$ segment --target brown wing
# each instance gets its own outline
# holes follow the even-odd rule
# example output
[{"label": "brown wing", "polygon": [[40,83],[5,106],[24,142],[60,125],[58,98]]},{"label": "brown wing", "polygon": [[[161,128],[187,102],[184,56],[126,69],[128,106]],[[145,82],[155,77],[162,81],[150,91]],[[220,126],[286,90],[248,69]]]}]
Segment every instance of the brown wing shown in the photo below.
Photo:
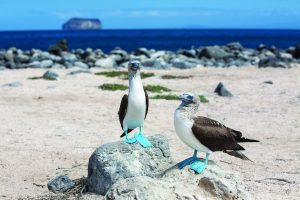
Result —
[{"label": "brown wing", "polygon": [[122,99],[121,102],[120,107],[118,112],[119,120],[122,128],[123,130],[123,121],[125,117],[127,111],[128,101],[128,96],[129,95],[125,94]]},{"label": "brown wing", "polygon": [[145,120],[148,112],[149,106],[149,100],[148,95],[146,90],[144,90],[146,102],[146,107],[145,118]]},{"label": "brown wing", "polygon": [[237,139],[242,137],[242,133],[238,131],[236,131],[225,126],[217,121],[204,117],[199,116],[199,117],[194,118],[194,124],[192,128],[192,131],[195,136],[201,143],[207,147],[212,151],[238,150],[244,150],[244,148],[237,143]]},{"label": "brown wing", "polygon": [[[128,95],[125,94],[122,99],[118,113],[119,119],[122,129],[123,131],[123,121],[125,117],[127,111],[128,101]],[[120,137],[124,137],[125,135],[125,133],[123,132]],[[132,131],[134,129],[128,129],[127,133],[128,131],[128,133]]]}]

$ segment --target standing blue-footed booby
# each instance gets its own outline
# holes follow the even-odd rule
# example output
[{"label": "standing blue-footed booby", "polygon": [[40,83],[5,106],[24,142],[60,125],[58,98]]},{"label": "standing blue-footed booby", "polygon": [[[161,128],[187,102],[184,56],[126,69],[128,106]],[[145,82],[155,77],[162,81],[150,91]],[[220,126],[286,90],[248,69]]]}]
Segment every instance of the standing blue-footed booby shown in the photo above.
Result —
[{"label": "standing blue-footed booby", "polygon": [[[242,133],[227,127],[216,121],[205,117],[199,116],[195,116],[199,106],[199,102],[198,97],[191,93],[185,93],[180,95],[181,103],[174,113],[174,124],[176,132],[179,138],[188,146],[194,149],[194,155],[191,157],[177,164],[177,166],[181,169],[188,165],[197,173],[201,173],[205,168],[208,162],[209,156],[212,152],[217,151],[222,151],[230,155],[240,158],[244,160],[249,160],[245,155],[240,152],[245,149],[237,143],[244,142],[260,142],[256,140],[249,139],[242,137]],[[206,153],[206,158],[204,162],[199,161],[197,157],[197,153],[198,151]]]},{"label": "standing blue-footed booby", "polygon": [[[127,137],[123,142],[130,143],[135,143],[137,140],[144,148],[152,146],[150,142],[143,134],[143,127],[144,121],[147,115],[149,105],[149,101],[147,93],[144,89],[141,79],[140,72],[140,61],[130,61],[128,65],[129,85],[129,91],[128,95],[125,94],[122,99],[118,113],[121,126],[124,132],[120,137]],[[139,126],[139,130],[140,128],[139,134],[135,134],[133,138],[128,138],[128,133]]]}]

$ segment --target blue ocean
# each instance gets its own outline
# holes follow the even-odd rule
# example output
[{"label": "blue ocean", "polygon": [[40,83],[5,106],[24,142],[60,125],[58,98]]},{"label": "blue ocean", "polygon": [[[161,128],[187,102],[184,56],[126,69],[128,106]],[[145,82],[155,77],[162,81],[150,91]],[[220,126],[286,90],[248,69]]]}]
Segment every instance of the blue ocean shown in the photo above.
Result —
[{"label": "blue ocean", "polygon": [[141,47],[152,48],[158,50],[170,50],[175,51],[181,48],[187,48],[212,45],[223,45],[232,42],[240,42],[244,47],[251,48],[255,48],[260,44],[264,44],[268,46],[274,45],[279,48],[287,48],[290,46],[294,46],[300,42],[300,30],[229,30],[203,29],[199,30],[179,29],[167,29],[165,30],[111,30],[89,31],[63,31],[59,30],[55,31],[6,31],[0,32],[0,49],[6,49],[10,47],[16,47],[24,50],[28,50],[34,48],[45,50],[47,50],[49,46],[64,38],[68,41],[70,49],[75,49],[80,48],[84,49],[89,47],[95,49],[99,48],[106,52],[110,51],[116,47],[120,47],[125,50],[132,51]]}]

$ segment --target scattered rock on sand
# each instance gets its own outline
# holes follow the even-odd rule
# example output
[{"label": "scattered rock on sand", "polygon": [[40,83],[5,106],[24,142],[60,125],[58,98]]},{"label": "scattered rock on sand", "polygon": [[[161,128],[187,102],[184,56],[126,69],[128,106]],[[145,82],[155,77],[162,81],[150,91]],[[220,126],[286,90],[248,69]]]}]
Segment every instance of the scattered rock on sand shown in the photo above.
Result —
[{"label": "scattered rock on sand", "polygon": [[121,142],[117,142],[101,145],[92,155],[89,161],[87,187],[89,192],[105,195],[105,199],[111,200],[114,199],[138,199],[143,200],[182,199],[249,199],[249,195],[245,190],[243,184],[238,176],[232,173],[226,172],[218,168],[214,163],[210,162],[206,170],[201,174],[196,174],[187,167],[183,170],[178,169],[170,154],[169,144],[165,136],[160,135],[156,135],[148,138],[154,146],[151,148],[143,148],[137,143],[131,145]]},{"label": "scattered rock on sand", "polygon": [[227,89],[224,84],[220,82],[217,86],[215,90],[213,91],[216,93],[220,96],[227,97],[231,97],[233,96],[231,92],[228,90]]},{"label": "scattered rock on sand", "polygon": [[67,176],[63,175],[55,178],[48,183],[47,186],[49,190],[55,193],[61,192],[67,192],[67,191],[75,186],[75,183]]},{"label": "scattered rock on sand", "polygon": [[263,82],[266,84],[273,84],[273,81],[269,80]]},{"label": "scattered rock on sand", "polygon": [[55,72],[49,70],[47,71],[43,74],[43,78],[46,79],[53,80],[57,80],[55,79],[59,77],[59,75]]},{"label": "scattered rock on sand", "polygon": [[6,87],[19,87],[24,85],[20,82],[18,81],[17,81],[16,82],[8,83],[1,86]]},{"label": "scattered rock on sand", "polygon": [[75,75],[83,73],[87,73],[90,74],[92,73],[88,70],[76,70],[72,71],[68,74],[71,75]]}]

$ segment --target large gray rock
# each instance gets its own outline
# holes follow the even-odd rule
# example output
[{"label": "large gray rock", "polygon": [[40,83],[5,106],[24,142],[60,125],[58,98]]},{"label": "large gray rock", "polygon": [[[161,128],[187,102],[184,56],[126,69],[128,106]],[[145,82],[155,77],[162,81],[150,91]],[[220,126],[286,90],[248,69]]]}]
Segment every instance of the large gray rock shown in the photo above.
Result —
[{"label": "large gray rock", "polygon": [[169,166],[172,162],[168,143],[166,138],[161,136],[154,136],[149,138],[154,147],[150,148],[143,148],[137,143],[131,145],[123,142],[116,142],[100,146],[92,155],[89,160],[88,173],[88,191],[103,195],[107,192],[110,187],[118,181],[124,179],[141,176],[145,176],[154,177]]},{"label": "large gray rock", "polygon": [[89,161],[87,186],[89,192],[93,192],[102,195],[108,200],[112,199],[116,200],[121,199],[157,200],[166,199],[249,199],[249,195],[245,190],[242,182],[236,174],[227,172],[220,169],[211,161],[206,170],[200,174],[196,174],[187,167],[183,170],[178,169],[170,154],[169,144],[166,138],[161,135],[156,135],[148,138],[154,146],[151,148],[143,148],[137,143],[131,145],[121,142],[116,142],[100,146],[92,155]]},{"label": "large gray rock", "polygon": [[220,47],[218,46],[212,46],[210,47],[206,47],[200,52],[199,56],[200,58],[202,57],[218,59],[223,59],[230,56],[230,54],[228,53]]}]

